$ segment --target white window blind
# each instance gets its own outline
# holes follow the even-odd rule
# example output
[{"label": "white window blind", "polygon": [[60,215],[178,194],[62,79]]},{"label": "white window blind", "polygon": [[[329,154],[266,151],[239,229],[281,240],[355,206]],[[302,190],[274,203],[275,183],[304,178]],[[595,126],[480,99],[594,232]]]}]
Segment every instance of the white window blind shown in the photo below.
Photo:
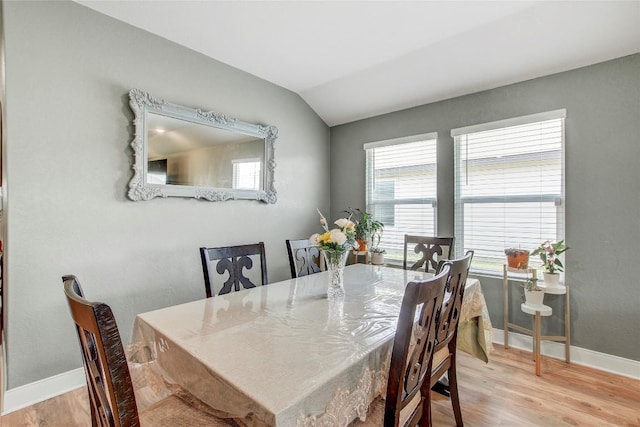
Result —
[{"label": "white window blind", "polygon": [[416,234],[435,235],[436,221],[437,178],[436,171],[436,132],[404,138],[370,143],[364,145],[366,152],[366,210],[384,224],[384,232],[379,246],[387,251],[386,260],[401,262],[403,255],[404,233]]},{"label": "white window blind", "polygon": [[233,180],[232,187],[235,189],[260,190],[261,171],[261,164],[260,159],[240,159],[232,161],[233,165]]},{"label": "white window blind", "polygon": [[[455,221],[456,255],[460,256],[467,250],[474,249],[473,271],[480,273],[493,274],[501,273],[505,258],[504,249],[511,247],[532,250],[545,240],[558,240],[564,237],[564,124],[565,110],[559,110],[546,113],[452,130],[455,146]],[[530,263],[535,265],[536,260],[532,258]]]}]

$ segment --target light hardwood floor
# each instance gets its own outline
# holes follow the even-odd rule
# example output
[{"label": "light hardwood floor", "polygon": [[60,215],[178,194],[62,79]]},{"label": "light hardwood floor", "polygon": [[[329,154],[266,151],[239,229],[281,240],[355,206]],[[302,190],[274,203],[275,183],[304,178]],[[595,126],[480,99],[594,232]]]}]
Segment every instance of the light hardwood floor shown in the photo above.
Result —
[{"label": "light hardwood floor", "polygon": [[[463,419],[468,427],[525,426],[579,426],[583,427],[626,426],[640,426],[640,381],[627,378],[545,357],[542,364],[542,377],[536,377],[531,353],[515,349],[505,350],[497,344],[488,365],[463,353],[458,354],[458,371]],[[68,427],[90,425],[86,392],[81,388],[66,394],[15,412],[0,417],[0,425],[4,427],[27,426]],[[450,400],[433,393],[433,416],[434,426],[455,426]]]}]

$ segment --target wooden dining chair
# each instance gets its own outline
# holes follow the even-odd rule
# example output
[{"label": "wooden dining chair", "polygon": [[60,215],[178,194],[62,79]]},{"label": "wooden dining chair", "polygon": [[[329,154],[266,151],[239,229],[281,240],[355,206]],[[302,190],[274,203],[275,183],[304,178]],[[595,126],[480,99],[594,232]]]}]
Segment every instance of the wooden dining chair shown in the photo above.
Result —
[{"label": "wooden dining chair", "polygon": [[442,305],[444,291],[449,274],[449,265],[444,265],[437,276],[424,281],[416,281],[408,283],[404,294],[394,339],[387,385],[386,397],[383,404],[380,400],[374,401],[365,421],[356,420],[351,426],[391,427],[425,425],[431,425],[430,398],[429,386],[422,392],[424,382],[429,383],[433,354],[435,347],[437,321]]},{"label": "wooden dining chair", "polygon": [[291,277],[295,278],[321,272],[324,264],[322,259],[322,255],[318,247],[311,244],[310,239],[302,239],[298,240],[286,240],[286,244],[289,260],[291,272]]},{"label": "wooden dining chair", "polygon": [[451,399],[455,420],[458,427],[463,425],[457,382],[456,364],[457,334],[465,288],[469,270],[474,252],[470,250],[461,258],[444,262],[439,265],[438,271],[448,265],[449,269],[443,302],[437,327],[436,345],[433,360],[430,383],[426,381],[423,387],[423,392],[436,386],[441,378],[446,374],[448,379],[447,391]]},{"label": "wooden dining chair", "polygon": [[103,303],[87,301],[76,277],[72,275],[62,276],[64,290],[79,339],[89,394],[91,420],[92,426],[106,427],[165,426],[235,426],[234,422],[216,417],[208,406],[182,389],[139,412],[130,373],[118,328],[110,307]]},{"label": "wooden dining chair", "polygon": [[[264,243],[260,242],[255,244],[209,248],[201,247],[200,250],[205,286],[206,296],[208,299],[214,295],[214,284],[221,281],[215,281],[214,271],[221,275],[228,273],[228,278],[221,285],[218,295],[226,294],[232,291],[237,291],[256,287],[257,277],[253,280],[246,276],[244,272],[250,272],[254,264],[252,257],[259,259],[260,269],[260,285],[267,285],[267,274],[265,250]],[[213,269],[213,261],[218,261]]]},{"label": "wooden dining chair", "polygon": [[[436,271],[438,264],[441,260],[447,260],[451,258],[451,254],[454,242],[454,237],[439,237],[412,235],[404,234],[404,250],[403,269],[417,270],[424,267],[424,271]],[[416,254],[421,254],[420,258],[415,260],[416,256],[409,256],[409,249]]]}]

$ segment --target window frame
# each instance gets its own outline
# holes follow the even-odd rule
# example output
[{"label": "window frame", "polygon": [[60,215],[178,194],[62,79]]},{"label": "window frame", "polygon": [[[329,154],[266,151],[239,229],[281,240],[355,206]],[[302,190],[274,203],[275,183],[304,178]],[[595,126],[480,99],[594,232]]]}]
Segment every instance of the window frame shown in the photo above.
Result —
[{"label": "window frame", "polygon": [[[556,235],[548,237],[557,240],[565,239],[566,181],[566,167],[565,163],[566,149],[566,109],[559,109],[545,112],[458,128],[451,130],[451,136],[454,141],[454,228],[456,237],[454,251],[456,257],[462,256],[465,250],[464,215],[465,205],[483,203],[487,204],[496,203],[510,204],[531,202],[538,203],[552,202],[555,207],[556,215]],[[560,194],[552,193],[542,193],[532,194],[472,196],[460,197],[461,187],[460,164],[461,150],[459,138],[465,135],[487,131],[496,130],[517,126],[537,123],[560,119]],[[502,277],[502,270],[484,269],[472,266],[471,271],[479,275],[495,277]],[[531,259],[530,264],[536,265],[536,260]]]},{"label": "window frame", "polygon": [[[429,205],[433,211],[433,235],[436,235],[438,226],[437,221],[438,213],[437,209],[438,167],[438,132],[431,132],[420,134],[366,143],[362,146],[366,153],[365,168],[366,168],[365,179],[365,204],[367,212],[374,212],[377,210],[372,206],[390,206],[394,207],[400,205]],[[398,145],[420,142],[420,141],[433,142],[435,150],[435,156],[433,166],[434,169],[435,193],[432,197],[414,198],[396,198],[394,193],[394,200],[377,200],[373,199],[372,189],[374,180],[375,163],[372,158],[373,154],[373,149]],[[402,259],[388,256],[385,263],[393,265],[402,265]],[[424,234],[424,230],[414,230],[413,234]],[[382,220],[378,215],[374,215],[375,219]],[[390,227],[383,220],[385,227]],[[406,168],[417,167],[415,166],[407,166]],[[396,222],[394,213],[394,227]]]}]

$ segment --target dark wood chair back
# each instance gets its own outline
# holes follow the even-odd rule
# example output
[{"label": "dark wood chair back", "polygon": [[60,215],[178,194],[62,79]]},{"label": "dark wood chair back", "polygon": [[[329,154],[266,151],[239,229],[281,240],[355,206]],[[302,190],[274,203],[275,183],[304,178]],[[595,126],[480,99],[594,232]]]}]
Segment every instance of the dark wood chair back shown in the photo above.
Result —
[{"label": "dark wood chair back", "polygon": [[450,264],[449,276],[447,282],[441,315],[438,323],[437,342],[437,350],[447,345],[452,341],[457,332],[464,292],[470,266],[474,252],[469,250],[464,257],[441,264],[442,268],[445,265]]},{"label": "dark wood chair back", "polygon": [[[200,250],[205,286],[206,298],[212,297],[214,293],[213,286],[215,282],[213,273],[216,272],[221,275],[228,273],[228,278],[222,285],[218,295],[224,294],[234,291],[256,287],[256,283],[252,282],[245,274],[245,270],[251,270],[254,264],[251,256],[255,256],[259,258],[260,268],[261,285],[267,285],[267,274],[265,250],[263,241],[255,244],[209,248],[201,247]],[[215,271],[213,268],[213,261],[218,261],[215,266]]]},{"label": "dark wood chair back", "polygon": [[[455,237],[439,237],[412,235],[405,234],[404,239],[404,249],[403,268],[413,270],[424,268],[424,271],[436,271],[440,261],[450,259]],[[416,254],[421,254],[421,257],[416,261],[407,259],[411,258],[408,253],[410,249]]]},{"label": "dark wood chair back", "polygon": [[445,264],[438,275],[428,280],[411,282],[406,287],[402,303],[394,341],[388,380],[384,417],[384,426],[415,426],[423,416],[430,421],[430,393],[420,394],[424,381],[429,382],[432,365],[432,358],[435,346],[437,317],[442,306],[442,299],[450,268]]},{"label": "dark wood chair back", "polygon": [[217,417],[215,411],[185,390],[175,385],[157,392],[171,392],[139,412],[128,364],[114,316],[109,306],[103,303],[87,301],[84,297],[81,286],[74,275],[63,276],[64,290],[75,325],[81,348],[89,395],[91,423],[92,427],[136,427],[142,426],[165,427],[185,426],[202,427],[227,427],[237,424]]},{"label": "dark wood chair back", "polygon": [[459,395],[457,384],[456,359],[457,343],[457,334],[465,288],[469,270],[474,252],[469,250],[462,258],[449,261],[440,265],[439,269],[449,265],[449,270],[442,307],[438,321],[436,343],[430,381],[425,383],[423,391],[435,386],[441,378],[446,373],[448,377],[448,387],[444,387],[450,395],[457,427],[463,426]]},{"label": "dark wood chair back", "polygon": [[115,319],[109,306],[105,304],[96,302],[90,302],[85,299],[80,285],[75,276],[63,276],[63,280],[65,293],[80,343],[87,381],[91,411],[92,425],[103,427],[126,427],[139,425],[138,412],[132,383],[123,347]]},{"label": "dark wood chair back", "polygon": [[291,277],[295,278],[312,274],[322,271],[322,255],[320,252],[319,248],[311,244],[309,239],[302,239],[298,240],[286,240],[286,243],[290,266],[291,272]]}]

